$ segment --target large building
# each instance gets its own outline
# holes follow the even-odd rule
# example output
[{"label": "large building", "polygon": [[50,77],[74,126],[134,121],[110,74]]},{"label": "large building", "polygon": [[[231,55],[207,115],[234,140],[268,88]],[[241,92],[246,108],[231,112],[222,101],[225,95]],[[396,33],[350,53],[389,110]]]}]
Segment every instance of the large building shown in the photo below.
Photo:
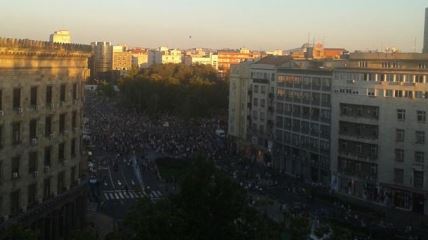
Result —
[{"label": "large building", "polygon": [[132,52],[128,51],[126,46],[118,45],[120,46],[113,46],[112,55],[112,70],[121,71],[127,71],[131,69],[132,67]]},{"label": "large building", "polygon": [[198,64],[205,65],[211,65],[214,69],[218,70],[218,56],[219,55],[210,53],[206,55],[205,54],[201,55],[197,54],[186,55],[184,58],[184,64],[189,65],[189,66]]},{"label": "large building", "polygon": [[111,43],[109,42],[94,42],[92,43],[91,43],[93,54],[91,61],[91,77],[92,79],[96,79],[103,78],[103,76],[107,73],[112,70],[113,54],[113,47]]},{"label": "large building", "polygon": [[37,234],[39,239],[64,239],[73,229],[81,227],[84,223],[86,208],[86,192],[85,184],[86,164],[82,156],[81,135],[83,96],[83,82],[89,74],[88,63],[92,47],[84,45],[60,44],[39,41],[8,39],[0,39],[0,205],[0,238],[5,229],[14,224],[19,224],[31,228]]},{"label": "large building", "polygon": [[71,35],[69,31],[65,30],[59,30],[61,31],[56,31],[52,34],[50,36],[50,42],[57,43],[71,43]]},{"label": "large building", "polygon": [[428,173],[426,169],[428,158],[428,142],[427,138],[428,128],[427,116],[428,110],[428,54],[394,53],[355,53],[350,55],[347,67],[336,69],[333,76],[332,115],[332,187],[341,193],[357,198],[411,211],[428,213],[427,198],[428,194]]},{"label": "large building", "polygon": [[136,69],[147,68],[148,66],[148,59],[149,55],[147,50],[146,49],[136,48],[130,50],[132,54],[132,67]]},{"label": "large building", "polygon": [[150,66],[156,64],[179,64],[183,62],[183,58],[182,51],[177,49],[170,49],[166,47],[159,47],[158,49],[152,50],[149,53],[148,59],[149,57],[148,65]]},{"label": "large building", "polygon": [[310,43],[306,43],[302,45],[302,47],[285,51],[286,55],[288,55],[297,60],[310,59],[318,59],[316,60],[325,59],[340,59],[346,53],[347,53],[345,49],[341,48],[325,48],[323,44],[319,43],[312,44]]},{"label": "large building", "polygon": [[424,36],[423,49],[423,53],[428,53],[428,8],[426,8],[425,11],[425,15]]},{"label": "large building", "polygon": [[244,48],[239,49],[241,50],[222,50],[218,51],[218,68],[220,77],[224,77],[228,76],[232,65],[248,60],[256,60],[261,58],[264,54],[260,52],[254,51],[249,51],[251,50]]},{"label": "large building", "polygon": [[230,77],[229,114],[229,134],[238,140],[241,145],[249,144],[260,150],[255,156],[259,157],[261,152],[272,156],[274,168],[284,173],[329,186],[340,194],[362,200],[427,214],[428,210],[428,175],[425,169],[428,152],[427,140],[428,124],[426,117],[428,110],[428,54],[392,53],[352,53],[347,60],[295,60],[290,57],[280,57],[270,56],[254,63],[245,62],[233,67]]}]

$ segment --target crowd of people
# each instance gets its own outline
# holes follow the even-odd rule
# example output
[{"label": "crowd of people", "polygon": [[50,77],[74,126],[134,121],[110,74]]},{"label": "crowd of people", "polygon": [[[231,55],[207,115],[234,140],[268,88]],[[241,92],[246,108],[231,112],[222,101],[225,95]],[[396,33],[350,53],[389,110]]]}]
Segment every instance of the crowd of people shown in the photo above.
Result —
[{"label": "crowd of people", "polygon": [[143,113],[130,109],[120,107],[110,100],[98,97],[93,93],[88,93],[86,97],[86,107],[85,112],[88,120],[85,128],[90,129],[91,143],[102,148],[104,152],[112,154],[118,154],[121,156],[127,156],[134,153],[141,154],[149,150],[153,150],[167,156],[183,158],[187,158],[198,152],[208,153],[208,157],[212,159],[219,159],[223,153],[224,143],[215,133],[216,129],[221,128],[221,121],[217,119],[197,119],[184,120],[168,115],[162,115],[155,118],[148,116]]},{"label": "crowd of people", "polygon": [[[134,110],[121,107],[111,100],[98,97],[93,93],[88,93],[86,97],[85,114],[88,120],[85,128],[90,130],[91,143],[102,149],[105,153],[110,154],[118,159],[135,153],[141,156],[148,150],[157,152],[165,156],[186,159],[197,153],[204,153],[211,159],[216,161],[217,166],[234,179],[238,184],[252,193],[271,197],[281,204],[279,210],[286,214],[309,217],[314,222],[329,222],[333,220],[337,220],[359,229],[366,229],[366,232],[377,234],[388,233],[400,234],[409,238],[414,235],[414,230],[407,225],[397,226],[382,218],[356,210],[349,205],[338,200],[327,203],[316,200],[317,192],[328,192],[325,187],[311,184],[289,177],[279,176],[270,168],[257,161],[247,159],[241,155],[227,151],[224,139],[216,134],[216,130],[225,127],[220,125],[220,119],[195,119],[185,120],[169,115],[162,115],[155,118]],[[357,239],[372,239],[369,235],[360,237]]]}]

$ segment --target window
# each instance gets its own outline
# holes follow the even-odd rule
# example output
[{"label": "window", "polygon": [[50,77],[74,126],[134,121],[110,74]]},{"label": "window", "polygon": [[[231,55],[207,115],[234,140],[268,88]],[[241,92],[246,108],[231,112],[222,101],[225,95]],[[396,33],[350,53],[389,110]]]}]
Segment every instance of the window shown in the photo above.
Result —
[{"label": "window", "polygon": [[37,97],[38,89],[35,85],[34,87],[31,87],[30,100],[30,104],[34,109],[37,105]]},{"label": "window", "polygon": [[65,102],[66,98],[66,86],[65,84],[61,84],[60,89],[60,102],[63,102],[61,103]]},{"label": "window", "polygon": [[50,198],[51,194],[51,181],[50,177],[44,179],[44,185],[43,198],[46,199]]},{"label": "window", "polygon": [[11,159],[11,178],[14,179],[18,178],[20,175],[20,156],[16,156]]},{"label": "window", "polygon": [[37,140],[37,121],[36,119],[32,119],[29,124],[29,135],[30,143],[33,143],[33,145],[36,138]]},{"label": "window", "polygon": [[256,98],[254,98],[253,103],[253,104],[256,108],[258,105],[258,99]]},{"label": "window", "polygon": [[20,204],[19,206],[20,200],[20,190],[17,190],[10,193],[10,211],[11,215],[17,215],[20,211]]},{"label": "window", "polygon": [[424,144],[425,142],[425,132],[423,131],[417,131],[415,132],[416,140],[416,144]]},{"label": "window", "polygon": [[405,140],[405,130],[403,129],[396,129],[396,142],[404,142]]},{"label": "window", "polygon": [[254,85],[254,93],[258,93],[259,89],[259,86],[258,85]]},{"label": "window", "polygon": [[73,183],[76,179],[76,168],[74,165],[71,169],[70,176],[70,182]]},{"label": "window", "polygon": [[33,206],[36,202],[37,186],[35,183],[28,186],[28,206]]},{"label": "window", "polygon": [[75,83],[73,85],[73,100],[77,100],[78,98],[78,93],[77,95],[78,91],[78,85],[79,84]]},{"label": "window", "polygon": [[50,167],[51,165],[51,158],[52,148],[51,146],[47,146],[46,148],[45,146],[44,153],[44,166],[46,167]]},{"label": "window", "polygon": [[3,145],[3,125],[0,125],[0,149],[2,149]]},{"label": "window", "polygon": [[53,88],[52,86],[47,86],[46,91],[46,105],[48,105],[52,104]]},{"label": "window", "polygon": [[48,137],[52,134],[52,116],[47,116],[45,119],[45,136]]},{"label": "window", "polygon": [[59,132],[60,134],[64,134],[65,130],[65,120],[66,114],[64,113],[62,114],[60,114],[59,125]]},{"label": "window", "polygon": [[76,145],[77,139],[75,138],[74,137],[71,141],[71,156],[73,159],[76,155]]},{"label": "window", "polygon": [[265,103],[266,103],[265,99],[261,99],[260,103],[260,107],[264,108],[265,107]]},{"label": "window", "polygon": [[425,172],[421,171],[414,170],[414,175],[413,173],[414,181],[414,187],[417,188],[423,188],[424,177],[424,173]]},{"label": "window", "polygon": [[395,97],[403,97],[403,91],[401,90],[395,90]]},{"label": "window", "polygon": [[13,145],[16,145],[21,143],[21,126],[20,122],[14,122],[16,123],[12,123],[12,141]]},{"label": "window", "polygon": [[402,109],[398,109],[397,112],[397,119],[400,121],[404,121],[406,117],[406,110]]},{"label": "window", "polygon": [[261,86],[261,94],[265,94],[266,92],[266,87],[265,86]]},{"label": "window", "polygon": [[60,194],[58,193],[62,193],[66,190],[65,187],[65,172],[63,171],[58,174],[57,183],[57,188],[58,186],[57,193]]},{"label": "window", "polygon": [[20,108],[21,106],[21,88],[14,88],[13,91],[13,109],[16,110]]},{"label": "window", "polygon": [[3,100],[2,102],[3,98],[3,92],[1,88],[0,90],[0,112],[3,108],[3,103],[2,105]]},{"label": "window", "polygon": [[37,171],[38,159],[38,153],[36,152],[31,152],[30,151],[29,156],[28,173],[30,174],[36,171]]},{"label": "window", "polygon": [[425,157],[424,152],[420,152],[419,151],[415,152],[415,163],[424,164],[424,159]]},{"label": "window", "polygon": [[402,149],[395,149],[395,161],[398,162],[404,162],[404,150]]},{"label": "window", "polygon": [[424,111],[417,111],[417,119],[418,123],[425,123],[426,121],[426,112]]},{"label": "window", "polygon": [[58,161],[61,163],[63,163],[65,159],[65,143],[60,143],[58,146]]},{"label": "window", "polygon": [[385,92],[385,96],[388,97],[392,97],[393,95],[393,90],[387,89]]}]

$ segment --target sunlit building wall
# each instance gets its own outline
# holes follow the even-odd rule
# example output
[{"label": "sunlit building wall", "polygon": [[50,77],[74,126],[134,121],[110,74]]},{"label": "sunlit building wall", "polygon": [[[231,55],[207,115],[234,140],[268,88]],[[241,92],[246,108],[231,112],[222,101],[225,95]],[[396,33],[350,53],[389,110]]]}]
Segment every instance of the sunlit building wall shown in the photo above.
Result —
[{"label": "sunlit building wall", "polygon": [[55,31],[52,35],[51,33],[49,41],[55,43],[71,43],[71,35],[69,31],[65,30],[61,30],[59,31]]}]

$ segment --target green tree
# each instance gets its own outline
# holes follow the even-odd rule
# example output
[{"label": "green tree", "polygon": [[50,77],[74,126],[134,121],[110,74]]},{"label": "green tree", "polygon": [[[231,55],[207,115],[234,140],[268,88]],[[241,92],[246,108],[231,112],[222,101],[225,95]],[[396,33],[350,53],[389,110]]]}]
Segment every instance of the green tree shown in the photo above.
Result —
[{"label": "green tree", "polygon": [[36,240],[37,238],[35,233],[29,229],[22,227],[24,226],[17,225],[16,225],[9,227],[5,232],[1,233],[0,234],[0,239],[5,240]]},{"label": "green tree", "polygon": [[160,240],[167,239],[225,239],[274,239],[280,237],[277,225],[261,215],[255,210],[248,206],[246,193],[228,177],[217,170],[212,162],[198,156],[192,163],[188,171],[185,175],[180,185],[180,193],[175,196],[153,203],[148,200],[141,201],[127,218],[126,225],[135,233],[133,239],[156,239]]}]

